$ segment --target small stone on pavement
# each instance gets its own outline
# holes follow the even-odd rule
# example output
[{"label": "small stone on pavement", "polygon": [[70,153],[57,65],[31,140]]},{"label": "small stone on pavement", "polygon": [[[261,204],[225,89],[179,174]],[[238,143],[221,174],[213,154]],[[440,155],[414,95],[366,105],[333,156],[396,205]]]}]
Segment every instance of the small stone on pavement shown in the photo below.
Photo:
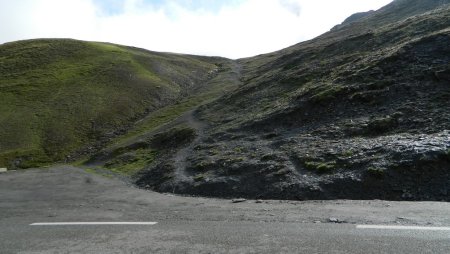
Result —
[{"label": "small stone on pavement", "polygon": [[239,199],[234,199],[233,198],[232,203],[239,203],[244,202],[247,200],[243,198],[237,198]]},{"label": "small stone on pavement", "polygon": [[329,222],[335,223],[339,223],[340,222],[339,219],[331,217],[331,218],[328,219]]}]

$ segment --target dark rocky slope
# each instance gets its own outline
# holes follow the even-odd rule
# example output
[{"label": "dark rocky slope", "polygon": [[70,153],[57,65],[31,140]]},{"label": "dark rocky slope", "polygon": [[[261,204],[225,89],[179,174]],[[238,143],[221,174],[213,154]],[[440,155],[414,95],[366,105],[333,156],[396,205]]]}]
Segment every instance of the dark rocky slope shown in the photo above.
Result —
[{"label": "dark rocky slope", "polygon": [[242,82],[239,88],[215,101],[199,108],[193,115],[198,125],[185,122],[183,127],[191,130],[187,136],[180,128],[161,133],[165,142],[175,144],[162,147],[153,137],[144,141],[145,145],[159,150],[159,157],[137,176],[137,185],[159,191],[208,196],[295,199],[337,199],[445,200],[450,201],[450,1],[434,0],[397,0],[385,7],[339,27],[317,38],[274,53],[237,60],[242,69],[236,82]]}]

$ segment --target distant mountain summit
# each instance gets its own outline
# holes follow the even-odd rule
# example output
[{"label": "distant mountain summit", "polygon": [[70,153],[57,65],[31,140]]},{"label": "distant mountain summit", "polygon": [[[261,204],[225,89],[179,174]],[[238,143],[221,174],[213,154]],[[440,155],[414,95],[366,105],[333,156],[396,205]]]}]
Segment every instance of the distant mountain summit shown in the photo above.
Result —
[{"label": "distant mountain summit", "polygon": [[369,10],[371,11],[363,12],[356,13],[350,16],[341,23],[342,24],[337,25],[330,30],[335,30],[341,28],[346,25],[348,25],[352,23],[362,19],[376,12],[373,10]]},{"label": "distant mountain summit", "polygon": [[367,25],[378,26],[386,24],[388,22],[392,22],[399,21],[408,17],[416,15],[430,11],[441,7],[446,5],[450,3],[450,0],[394,0],[394,1],[377,11],[372,10],[367,12],[362,12],[353,14],[345,20],[340,25],[336,25],[332,30],[335,30],[341,28],[357,21],[363,22],[366,20],[370,20],[371,24],[364,24]]}]

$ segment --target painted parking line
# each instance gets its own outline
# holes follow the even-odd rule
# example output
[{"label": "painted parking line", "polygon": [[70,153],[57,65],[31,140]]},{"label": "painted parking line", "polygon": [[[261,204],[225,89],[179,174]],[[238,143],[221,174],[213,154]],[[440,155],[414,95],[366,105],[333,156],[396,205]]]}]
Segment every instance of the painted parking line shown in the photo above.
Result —
[{"label": "painted parking line", "polygon": [[395,230],[419,230],[438,231],[450,231],[450,227],[437,227],[417,226],[408,226],[390,225],[357,225],[356,228],[359,229],[376,229]]},{"label": "painted parking line", "polygon": [[37,223],[33,223],[29,225],[32,226],[57,226],[76,225],[154,225],[158,223],[156,222],[39,222]]}]

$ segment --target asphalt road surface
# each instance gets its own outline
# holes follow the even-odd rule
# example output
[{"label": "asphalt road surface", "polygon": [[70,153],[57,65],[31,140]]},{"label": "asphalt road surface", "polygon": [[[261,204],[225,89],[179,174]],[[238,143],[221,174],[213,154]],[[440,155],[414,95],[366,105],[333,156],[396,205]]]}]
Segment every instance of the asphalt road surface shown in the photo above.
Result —
[{"label": "asphalt road surface", "polygon": [[156,193],[138,189],[118,179],[90,173],[82,169],[64,165],[51,168],[0,173],[0,253],[446,253],[450,253],[450,204],[443,202],[405,202],[336,200],[332,201],[260,201],[248,200],[237,204],[229,200],[177,196]]}]

